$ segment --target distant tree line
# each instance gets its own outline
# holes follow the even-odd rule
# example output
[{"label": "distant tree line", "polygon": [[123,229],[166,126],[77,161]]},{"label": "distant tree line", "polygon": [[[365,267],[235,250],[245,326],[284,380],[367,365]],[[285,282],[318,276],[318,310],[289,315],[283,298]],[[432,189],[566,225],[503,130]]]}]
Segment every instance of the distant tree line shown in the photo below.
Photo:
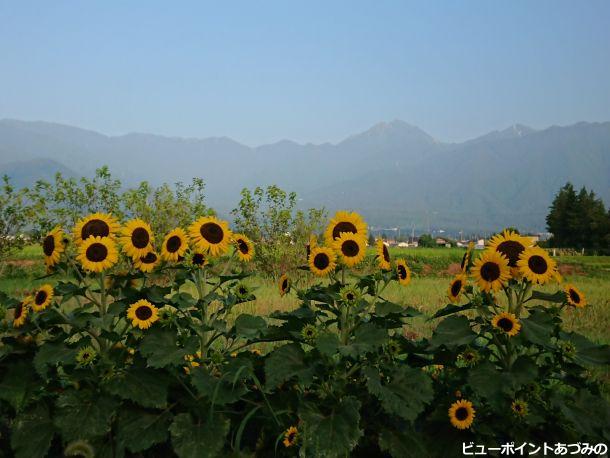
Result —
[{"label": "distant tree line", "polygon": [[594,192],[583,187],[577,192],[571,183],[567,183],[560,190],[555,197],[546,220],[548,231],[553,234],[548,246],[555,247],[584,249],[590,252],[605,253],[610,253],[610,209],[606,209],[603,201],[596,196]]}]

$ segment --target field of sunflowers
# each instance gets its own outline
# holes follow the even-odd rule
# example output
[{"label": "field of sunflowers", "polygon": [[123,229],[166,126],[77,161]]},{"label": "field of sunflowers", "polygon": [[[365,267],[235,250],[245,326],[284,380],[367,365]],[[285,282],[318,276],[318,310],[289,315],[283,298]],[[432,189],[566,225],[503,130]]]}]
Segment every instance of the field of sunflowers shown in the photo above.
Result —
[{"label": "field of sunflowers", "polygon": [[2,456],[32,457],[55,456],[116,457],[130,456],[189,457],[241,456],[408,457],[462,456],[463,442],[495,447],[506,442],[551,443],[610,442],[610,407],[591,371],[610,365],[610,347],[596,344],[562,325],[562,310],[587,307],[587,300],[576,285],[564,284],[554,260],[528,238],[508,229],[495,236],[481,254],[466,250],[459,273],[447,285],[447,304],[427,319],[440,320],[429,338],[410,334],[411,319],[423,315],[418,309],[391,301],[384,294],[392,282],[408,289],[412,280],[410,265],[403,259],[393,259],[383,241],[377,241],[374,255],[367,254],[368,226],[356,212],[336,212],[323,234],[313,234],[304,250],[300,275],[286,273],[277,279],[277,295],[295,295],[299,307],[265,316],[237,312],[241,305],[257,298],[251,265],[258,249],[246,234],[232,233],[228,223],[210,215],[156,237],[148,223],[139,219],[121,222],[109,214],[98,213],[83,217],[73,229],[55,227],[42,242],[48,282],[22,298],[0,293],[0,446]]}]

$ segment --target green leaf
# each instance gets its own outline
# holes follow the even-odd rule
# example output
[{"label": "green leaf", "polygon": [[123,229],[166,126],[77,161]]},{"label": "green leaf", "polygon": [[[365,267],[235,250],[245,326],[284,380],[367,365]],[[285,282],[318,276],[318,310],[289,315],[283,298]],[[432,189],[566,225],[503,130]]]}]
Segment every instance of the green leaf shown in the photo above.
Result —
[{"label": "green leaf", "polygon": [[405,317],[417,317],[423,315],[420,311],[412,307],[407,306],[403,306],[389,301],[385,301],[376,304],[375,309],[376,315],[383,317],[396,314],[397,315]]},{"label": "green leaf", "polygon": [[6,373],[0,381],[0,398],[6,401],[18,411],[25,404],[31,391],[35,389],[37,384],[33,383],[36,375],[28,361],[20,361],[10,365]]},{"label": "green leaf", "polygon": [[64,282],[58,282],[54,287],[54,291],[57,296],[62,296],[62,303],[67,301],[75,296],[85,296],[86,291],[86,287],[80,287],[74,283]]},{"label": "green leaf", "polygon": [[188,345],[184,347],[179,346],[175,332],[167,329],[156,328],[147,333],[142,342],[140,349],[141,353],[146,357],[149,365],[154,368],[161,368],[172,365],[184,365],[184,356],[195,353],[197,345],[195,341],[190,341]]},{"label": "green leaf", "polygon": [[526,318],[522,320],[522,337],[535,344],[546,346],[549,344],[554,328],[554,317],[544,311],[538,310],[531,310],[530,315]]},{"label": "green leaf", "polygon": [[236,401],[248,390],[240,383],[232,384],[229,380],[221,379],[210,374],[207,369],[201,367],[191,368],[191,381],[193,385],[201,395],[206,397],[212,404],[222,406]]},{"label": "green leaf", "polygon": [[610,365],[610,345],[598,345],[592,342],[584,336],[577,333],[561,333],[562,339],[571,341],[577,349],[576,359],[582,364],[599,365]]},{"label": "green leaf", "polygon": [[566,295],[564,291],[559,291],[553,294],[540,292],[541,291],[532,291],[530,300],[540,300],[548,302],[559,303],[563,303],[566,299]]},{"label": "green leaf", "polygon": [[352,449],[356,446],[363,433],[359,426],[361,403],[355,398],[350,396],[344,398],[335,405],[329,408],[319,409],[325,405],[311,403],[305,404],[299,416],[304,421],[304,430],[302,450],[303,456],[327,457],[347,456]]},{"label": "green leaf", "polygon": [[180,292],[182,293],[177,293],[173,295],[171,299],[171,303],[180,309],[186,309],[195,307],[197,305],[197,301],[191,294],[184,292]]},{"label": "green leaf", "polygon": [[235,326],[237,335],[244,338],[249,339],[254,339],[260,337],[263,332],[267,329],[267,323],[263,318],[259,316],[255,316],[247,314],[240,314],[235,321]]},{"label": "green leaf", "polygon": [[48,370],[48,366],[54,366],[60,364],[70,364],[74,365],[76,361],[77,350],[68,347],[61,343],[55,343],[49,342],[42,345],[34,358],[33,363],[36,370],[41,376],[46,378]]},{"label": "green leaf", "polygon": [[430,452],[426,448],[425,443],[422,439],[422,435],[409,428],[399,431],[395,429],[383,428],[379,435],[379,446],[382,451],[386,451],[394,458],[410,458],[414,456],[424,457],[431,456]]},{"label": "green leaf", "polygon": [[470,329],[470,323],[467,317],[463,316],[450,316],[439,323],[432,336],[430,343],[433,348],[437,348],[444,345],[449,348],[469,344],[478,336]]},{"label": "green leaf", "polygon": [[44,403],[39,403],[27,412],[21,412],[15,419],[12,425],[11,432],[11,446],[15,454],[15,458],[30,458],[45,457],[55,434],[55,429],[49,415],[48,407]]},{"label": "green leaf", "polygon": [[211,418],[206,421],[199,419],[194,421],[189,413],[184,413],[176,415],[170,429],[174,452],[181,458],[210,458],[220,456],[222,450],[225,442],[225,438],[229,430],[230,422],[222,417],[218,416]]},{"label": "green leaf", "polygon": [[81,391],[71,390],[65,392],[58,397],[57,402],[58,409],[55,418],[55,424],[61,432],[64,440],[69,441],[79,439],[87,439],[105,435],[110,429],[110,422],[116,407],[116,402],[112,398],[88,391]]},{"label": "green leaf", "polygon": [[340,342],[337,334],[330,332],[324,332],[319,334],[317,338],[315,343],[316,347],[321,354],[331,357],[337,352],[340,345]]},{"label": "green leaf", "polygon": [[457,313],[475,308],[474,304],[468,303],[467,304],[461,305],[448,304],[440,310],[439,310],[429,319],[433,319],[454,314]]},{"label": "green leaf", "polygon": [[351,340],[349,344],[339,347],[340,353],[346,356],[356,357],[365,353],[377,350],[379,348],[388,340],[388,334],[386,329],[376,327],[376,326],[371,323],[365,323],[356,329],[353,339]]},{"label": "green leaf", "polygon": [[118,440],[130,451],[135,453],[144,451],[156,444],[165,442],[167,440],[168,432],[172,418],[170,411],[165,411],[154,413],[141,409],[131,409],[122,411],[118,420]]},{"label": "green leaf", "polygon": [[272,389],[278,386],[282,383],[294,377],[298,378],[302,384],[307,385],[312,382],[313,368],[304,362],[304,351],[296,344],[288,344],[274,350],[267,358],[265,362],[266,388]]},{"label": "green leaf", "polygon": [[470,371],[468,379],[468,386],[476,393],[480,396],[492,400],[496,400],[503,389],[500,373],[491,362],[485,361],[478,365]]},{"label": "green leaf", "polygon": [[171,287],[163,287],[155,285],[146,290],[146,295],[147,299],[154,303],[162,303],[166,301],[165,296],[171,292]]},{"label": "green leaf", "polygon": [[168,380],[165,373],[151,369],[137,368],[132,368],[112,379],[105,386],[108,392],[126,400],[130,400],[144,407],[160,408],[165,406],[167,402]]},{"label": "green leaf", "polygon": [[413,421],[422,411],[433,396],[432,380],[420,370],[399,365],[390,375],[382,380],[377,369],[371,367],[365,368],[363,372],[366,378],[366,385],[369,392],[379,399],[385,411],[390,414],[395,414],[406,420]]}]

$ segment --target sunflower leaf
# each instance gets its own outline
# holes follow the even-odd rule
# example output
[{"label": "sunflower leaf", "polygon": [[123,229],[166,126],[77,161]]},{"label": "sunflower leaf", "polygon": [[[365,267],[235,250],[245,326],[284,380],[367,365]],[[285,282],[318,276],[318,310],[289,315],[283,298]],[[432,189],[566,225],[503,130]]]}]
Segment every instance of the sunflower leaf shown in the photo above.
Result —
[{"label": "sunflower leaf", "polygon": [[174,421],[170,427],[173,449],[179,458],[210,458],[219,456],[225,442],[225,438],[229,429],[229,421],[219,416],[216,416],[205,421],[200,419],[194,421],[190,414],[185,413],[174,416]]},{"label": "sunflower leaf", "polygon": [[426,403],[432,399],[433,395],[432,381],[423,371],[403,366],[398,366],[398,368],[392,371],[389,377],[389,381],[381,379],[378,369],[370,367],[363,369],[368,391],[373,395],[378,398],[382,406],[387,413],[397,415],[406,420],[412,421],[422,412],[425,407]]},{"label": "sunflower leaf", "polygon": [[195,353],[197,342],[194,340],[188,341],[184,347],[180,347],[175,333],[169,330],[156,328],[150,331],[144,338],[140,347],[140,351],[147,359],[149,367],[160,368],[171,365],[182,365],[184,362],[184,356]]},{"label": "sunflower leaf", "polygon": [[272,352],[265,362],[266,388],[272,389],[278,386],[282,383],[296,376],[302,384],[307,385],[312,382],[313,368],[304,362],[304,353],[298,344],[289,344],[278,348]]},{"label": "sunflower leaf", "polygon": [[126,400],[130,400],[144,407],[160,408],[165,406],[167,402],[167,390],[169,382],[164,373],[151,369],[138,368],[131,369],[110,381],[106,386],[108,392]]},{"label": "sunflower leaf", "polygon": [[401,430],[396,429],[384,428],[379,435],[379,445],[382,451],[387,451],[393,458],[409,458],[415,456],[432,456],[427,448],[424,441],[422,440],[421,435],[409,428],[401,428]]},{"label": "sunflower leaf", "polygon": [[24,406],[31,393],[35,388],[35,373],[29,363],[25,361],[21,361],[9,366],[8,370],[4,373],[0,379],[0,398],[6,401],[17,410]]},{"label": "sunflower leaf", "polygon": [[49,415],[48,407],[43,403],[39,403],[27,412],[21,412],[15,419],[12,425],[11,442],[11,446],[15,454],[15,458],[34,458],[46,456],[52,440],[55,433],[55,429]]},{"label": "sunflower leaf", "polygon": [[340,353],[346,356],[356,357],[365,353],[377,350],[380,347],[385,343],[388,337],[388,333],[386,329],[380,328],[371,323],[365,323],[355,330],[354,337],[349,344],[341,346],[339,349]]},{"label": "sunflower leaf", "polygon": [[131,452],[136,453],[144,451],[156,444],[167,441],[168,431],[171,421],[171,413],[167,411],[156,413],[140,409],[129,409],[121,412],[118,421],[118,439]]},{"label": "sunflower leaf", "polygon": [[564,291],[559,291],[552,294],[533,290],[531,296],[529,300],[540,300],[548,302],[559,303],[563,303],[566,299],[566,295]]},{"label": "sunflower leaf", "polygon": [[535,344],[545,346],[549,345],[552,334],[554,330],[554,317],[542,310],[531,310],[529,316],[522,320],[522,336],[526,339]]},{"label": "sunflower leaf", "polygon": [[470,323],[467,317],[463,316],[450,316],[439,323],[430,340],[431,348],[437,348],[441,346],[452,347],[462,345],[466,345],[472,342],[477,336],[470,327]]},{"label": "sunflower leaf", "polygon": [[235,321],[235,328],[238,336],[248,339],[254,339],[261,336],[261,335],[267,328],[267,324],[263,317],[246,314],[240,314]]},{"label": "sunflower leaf", "polygon": [[346,456],[357,444],[363,433],[359,426],[360,420],[360,402],[354,397],[350,396],[344,398],[335,405],[329,408],[320,409],[319,405],[308,403],[304,405],[299,415],[304,423],[303,443],[301,453],[305,456],[327,457]]},{"label": "sunflower leaf", "polygon": [[580,334],[572,332],[573,333],[561,333],[561,338],[572,342],[576,348],[576,360],[582,364],[601,365],[610,365],[610,345],[598,345],[592,342],[584,336]]},{"label": "sunflower leaf", "polygon": [[199,393],[207,398],[215,405],[222,406],[238,400],[241,396],[247,392],[243,384],[240,383],[232,384],[230,380],[218,378],[213,376],[203,367],[191,368],[191,381]]},{"label": "sunflower leaf", "polygon": [[460,305],[448,304],[440,310],[437,311],[429,320],[446,316],[463,311],[468,310],[475,308],[475,306],[471,303],[466,303],[468,304]]},{"label": "sunflower leaf", "polygon": [[97,393],[83,390],[78,391],[73,390],[63,392],[59,397],[56,404],[58,409],[54,421],[56,426],[60,430],[65,441],[70,441],[80,439],[88,439],[105,435],[110,429],[110,422],[116,407],[116,401],[107,396],[101,396]]},{"label": "sunflower leaf", "polygon": [[33,363],[36,370],[43,378],[47,378],[48,366],[52,366],[60,364],[75,364],[77,351],[78,350],[70,348],[61,343],[57,343],[49,342],[39,348],[39,350],[34,358]]}]

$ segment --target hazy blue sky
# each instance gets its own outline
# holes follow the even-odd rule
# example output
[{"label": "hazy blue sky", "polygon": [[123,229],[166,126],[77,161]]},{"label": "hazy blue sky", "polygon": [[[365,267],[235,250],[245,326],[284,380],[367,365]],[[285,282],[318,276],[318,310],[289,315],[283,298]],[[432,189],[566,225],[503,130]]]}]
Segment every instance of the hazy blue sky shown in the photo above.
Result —
[{"label": "hazy blue sky", "polygon": [[419,126],[440,140],[460,140],[519,122],[536,127],[585,121],[610,120],[610,1],[419,1],[310,1],[177,2],[129,1],[10,1],[0,0],[0,118],[58,121],[114,134],[136,131],[182,136],[228,136],[251,145],[288,138],[303,142],[336,141],[380,121],[398,118]]}]

